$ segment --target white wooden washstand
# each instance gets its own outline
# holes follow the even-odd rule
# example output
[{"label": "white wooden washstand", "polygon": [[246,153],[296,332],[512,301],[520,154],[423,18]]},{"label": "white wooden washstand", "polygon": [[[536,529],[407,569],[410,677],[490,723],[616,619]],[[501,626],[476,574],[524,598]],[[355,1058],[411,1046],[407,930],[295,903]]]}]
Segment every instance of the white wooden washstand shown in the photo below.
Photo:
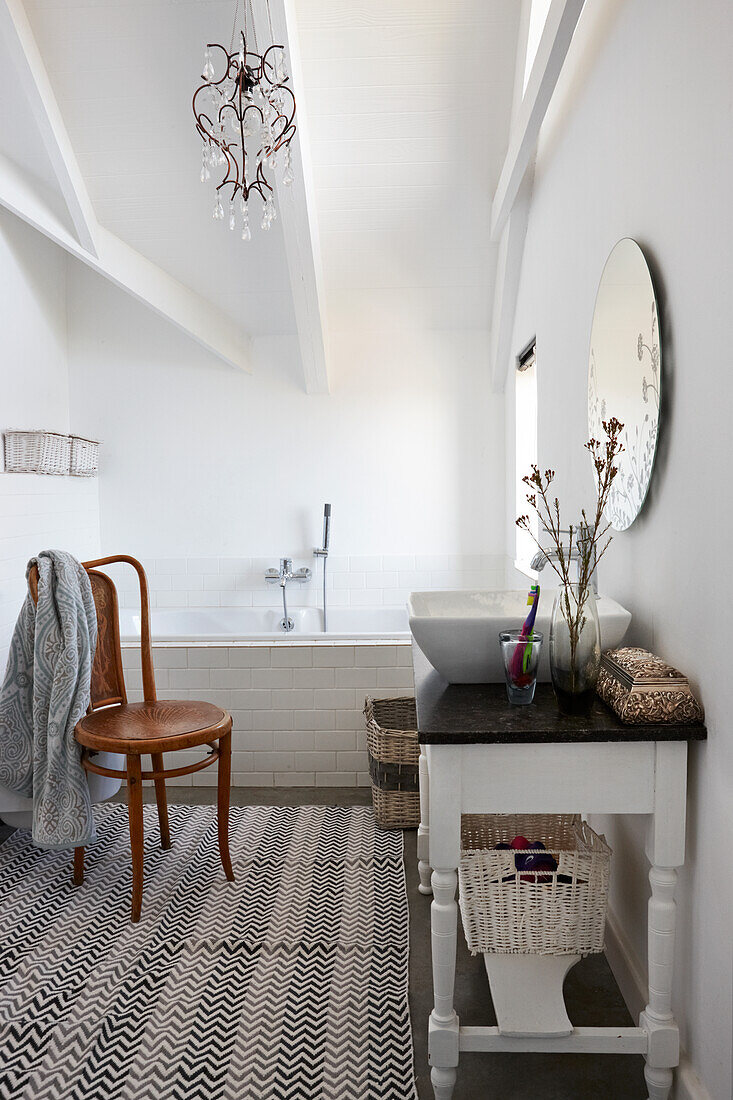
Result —
[{"label": "white wooden washstand", "polygon": [[[417,834],[421,893],[432,894],[431,929],[434,1005],[429,1021],[429,1056],[435,1100],[451,1100],[461,1051],[643,1054],[649,1100],[668,1100],[679,1055],[679,1032],[671,1006],[676,910],[674,895],[678,867],[684,862],[686,799],[687,741],[706,738],[704,725],[625,726],[598,701],[590,718],[564,718],[559,715],[549,685],[539,684],[533,707],[508,707],[503,685],[450,685],[432,668],[413,641],[420,750],[421,823]],[[649,814],[646,851],[650,864],[651,897],[648,908],[649,1002],[636,1027],[571,1027],[562,1000],[562,980],[577,956],[554,959],[491,956],[487,963],[499,1026],[461,1027],[454,1006],[457,930],[456,890],[462,813],[532,813]],[[530,1002],[524,1007],[515,995],[520,982],[534,991]]]}]

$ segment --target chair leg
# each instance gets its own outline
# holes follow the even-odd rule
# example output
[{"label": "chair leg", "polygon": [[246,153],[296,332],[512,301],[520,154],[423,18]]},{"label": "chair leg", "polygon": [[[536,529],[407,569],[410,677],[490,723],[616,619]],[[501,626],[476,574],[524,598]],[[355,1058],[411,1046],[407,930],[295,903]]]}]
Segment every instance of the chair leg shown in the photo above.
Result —
[{"label": "chair leg", "polygon": [[85,850],[83,846],[74,848],[73,871],[73,883],[80,886],[84,881],[84,864]]},{"label": "chair leg", "polygon": [[143,882],[143,822],[142,799],[141,759],[139,754],[130,754],[126,756],[127,766],[128,808],[132,867],[132,893],[131,919],[134,924],[139,921],[141,913]]},{"label": "chair leg", "polygon": [[[165,781],[164,778],[154,779],[161,843],[161,847],[166,850],[171,848]],[[164,771],[163,754],[151,754],[153,772]]]},{"label": "chair leg", "polygon": [[219,738],[219,746],[220,754],[218,765],[217,811],[218,819],[218,839],[220,858],[226,877],[230,881],[234,880],[229,849],[229,817],[231,766],[231,729],[227,734]]}]

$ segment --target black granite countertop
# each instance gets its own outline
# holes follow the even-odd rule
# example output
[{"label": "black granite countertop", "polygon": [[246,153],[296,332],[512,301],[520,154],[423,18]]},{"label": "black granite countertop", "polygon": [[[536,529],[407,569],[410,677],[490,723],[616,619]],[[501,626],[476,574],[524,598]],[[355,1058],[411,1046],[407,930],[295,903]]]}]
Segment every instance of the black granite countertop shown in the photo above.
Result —
[{"label": "black granite countertop", "polygon": [[413,641],[413,653],[419,741],[426,744],[557,743],[587,742],[704,740],[707,734],[704,724],[660,724],[626,725],[600,699],[596,700],[589,716],[568,717],[560,714],[551,684],[538,684],[533,704],[526,706],[509,705],[504,684],[450,684],[433,668]]}]

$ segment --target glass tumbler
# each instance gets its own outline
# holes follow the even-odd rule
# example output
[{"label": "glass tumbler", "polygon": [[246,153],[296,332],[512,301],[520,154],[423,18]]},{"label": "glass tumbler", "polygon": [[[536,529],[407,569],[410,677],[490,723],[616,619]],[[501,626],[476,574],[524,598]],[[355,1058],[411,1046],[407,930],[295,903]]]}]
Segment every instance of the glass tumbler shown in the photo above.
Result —
[{"label": "glass tumbler", "polygon": [[527,705],[532,703],[535,692],[539,660],[543,637],[541,632],[535,631],[530,639],[521,639],[521,630],[501,631],[499,637],[504,663],[507,695],[510,703],[514,705]]}]

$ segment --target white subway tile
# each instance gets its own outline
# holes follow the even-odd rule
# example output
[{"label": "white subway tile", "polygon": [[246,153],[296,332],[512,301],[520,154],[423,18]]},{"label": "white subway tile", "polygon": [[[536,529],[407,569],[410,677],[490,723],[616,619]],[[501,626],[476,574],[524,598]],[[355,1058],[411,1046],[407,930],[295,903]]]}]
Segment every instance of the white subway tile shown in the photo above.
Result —
[{"label": "white subway tile", "polygon": [[264,646],[231,646],[229,650],[229,667],[258,668],[269,667],[271,662],[271,648]]},{"label": "white subway tile", "polygon": [[392,570],[414,570],[415,566],[415,559],[414,555],[385,555],[382,559],[382,568],[387,571]]},{"label": "white subway tile", "polygon": [[206,591],[196,592],[198,591],[189,591],[187,594],[189,607],[216,607],[220,606],[220,595],[218,592]]},{"label": "white subway tile", "polygon": [[333,588],[335,591],[347,589],[349,590],[364,589],[366,586],[366,573],[352,572],[345,572],[343,573],[337,573],[333,575]]},{"label": "white subway tile", "polygon": [[252,606],[252,591],[231,591],[220,594],[221,605],[231,607],[248,607]]},{"label": "white subway tile", "polygon": [[231,706],[236,710],[262,710],[271,709],[272,703],[272,693],[268,690],[233,690],[230,692],[231,698]]},{"label": "white subway tile", "polygon": [[323,772],[315,774],[315,785],[318,787],[347,787],[356,786],[356,774],[347,772]]},{"label": "white subway tile", "polygon": [[369,763],[364,753],[356,751],[336,752],[336,768],[340,770],[357,772],[366,768]]},{"label": "white subway tile", "polygon": [[252,562],[251,558],[245,557],[234,557],[230,558],[224,557],[219,560],[219,570],[221,574],[228,575],[239,575],[250,572],[252,568]]},{"label": "white subway tile", "polygon": [[267,771],[278,772],[293,771],[295,766],[294,757],[294,752],[288,751],[286,752],[263,752],[254,754],[254,770],[259,771]]},{"label": "white subway tile", "polygon": [[412,647],[411,643],[408,643],[395,646],[395,661],[397,665],[409,666],[412,670],[413,664]]},{"label": "white subway tile", "polygon": [[335,712],[327,710],[299,710],[294,712],[294,725],[296,729],[315,730],[331,730],[335,728]]},{"label": "white subway tile", "polygon": [[274,786],[274,778],[272,773],[256,772],[234,772],[232,775],[232,785],[238,787],[270,787]]},{"label": "white subway tile", "polygon": [[312,751],[315,747],[315,733],[312,731],[277,730],[274,734],[274,749],[277,751],[285,751],[289,750],[298,751]]},{"label": "white subway tile", "polygon": [[252,771],[254,755],[253,751],[244,751],[236,750],[232,752],[232,771]]},{"label": "white subway tile", "polygon": [[351,571],[362,572],[368,572],[381,571],[383,567],[381,556],[351,556],[349,560],[349,567]]},{"label": "white subway tile", "polygon": [[399,666],[394,668],[381,668],[377,670],[377,682],[379,687],[390,687],[399,688],[405,690],[411,690],[413,686],[413,678],[409,669],[403,666]]},{"label": "white subway tile", "polygon": [[148,579],[149,591],[154,592],[167,591],[171,590],[172,584],[170,575],[162,575],[154,574]]},{"label": "white subway tile", "polygon": [[398,585],[398,573],[395,571],[384,571],[377,573],[372,573],[366,574],[366,585],[368,589],[383,589],[396,588]]},{"label": "white subway tile", "polygon": [[[333,712],[335,716],[335,728],[346,730],[352,730],[357,731],[365,729],[365,719],[363,713],[364,698],[360,695],[358,705],[351,709],[345,710],[337,710]],[[372,690],[367,693],[371,695],[376,695],[376,689]]]},{"label": "white subway tile", "polygon": [[260,730],[254,731],[238,731],[236,737],[233,735],[232,745],[242,750],[250,750],[254,752],[268,751],[271,752],[274,748],[274,735],[273,731]]},{"label": "white subway tile", "polygon": [[[157,667],[174,669],[186,667],[188,650],[186,647],[169,647],[153,646],[153,655],[154,665]],[[134,654],[133,660],[139,663],[140,657],[139,650],[136,648],[126,652]]]},{"label": "white subway tile", "polygon": [[335,686],[341,688],[354,688],[365,689],[377,686],[377,668],[340,668],[335,671]]},{"label": "white subway tile", "polygon": [[354,731],[346,731],[342,730],[334,731],[328,731],[316,730],[314,734],[314,747],[319,750],[338,751],[351,751],[356,750],[357,746],[356,735]]},{"label": "white subway tile", "polygon": [[235,591],[235,580],[234,576],[228,575],[205,574],[203,578],[204,591],[231,592]]},{"label": "white subway tile", "polygon": [[417,591],[430,588],[431,584],[431,572],[426,570],[421,571],[413,570],[398,570],[398,585],[411,591]]},{"label": "white subway tile", "polygon": [[219,558],[189,558],[187,561],[187,572],[190,574],[219,574]]},{"label": "white subway tile", "polygon": [[334,771],[336,768],[336,753],[321,751],[323,752],[308,751],[304,752],[296,751],[294,755],[295,759],[295,770],[299,772],[310,771],[316,772],[325,771]]},{"label": "white subway tile", "polygon": [[375,645],[373,646],[357,646],[355,649],[355,658],[353,663],[357,668],[366,667],[388,667],[396,664],[396,647],[392,645],[379,646]]},{"label": "white subway tile", "polygon": [[272,668],[308,668],[313,665],[312,646],[283,645],[272,647]]},{"label": "white subway tile", "polygon": [[155,602],[155,606],[159,608],[170,608],[183,607],[187,606],[187,593],[176,591],[160,591],[153,594]]},{"label": "white subway tile", "polygon": [[332,689],[316,689],[313,695],[316,709],[332,709],[334,710],[354,707],[356,698],[354,689],[342,688],[336,688]]},{"label": "white subway tile", "polygon": [[187,573],[187,564],[185,558],[160,558],[155,560],[155,570],[156,574],[171,574],[176,575]]},{"label": "white subway tile", "polygon": [[[240,710],[234,709],[230,707],[230,711],[233,721],[233,731],[236,733],[250,731],[253,729],[252,711]],[[232,694],[230,691],[230,701]]]},{"label": "white subway tile", "polygon": [[171,669],[170,684],[172,688],[193,690],[206,689],[210,687],[209,669],[192,669]]},{"label": "white subway tile", "polygon": [[350,596],[351,602],[351,606],[357,607],[364,606],[382,606],[382,589],[369,589],[362,591],[351,591]]},{"label": "white subway tile", "polygon": [[314,667],[354,667],[354,646],[323,645],[323,646],[314,647],[313,654],[313,661]]},{"label": "white subway tile", "polygon": [[335,687],[335,670],[332,668],[298,668],[293,670],[293,687],[298,688],[308,688],[310,689]]},{"label": "white subway tile", "polygon": [[272,731],[286,731],[294,729],[294,715],[293,711],[287,710],[280,710],[269,709],[265,710],[256,710],[252,712],[253,730]]},{"label": "white subway tile", "polygon": [[315,786],[315,773],[311,772],[275,772],[274,777],[274,786]]},{"label": "white subway tile", "polygon": [[277,689],[288,689],[292,687],[293,681],[293,673],[291,668],[272,668],[256,669],[252,671],[252,685],[254,688]]},{"label": "white subway tile", "polygon": [[293,689],[289,690],[273,690],[272,695],[272,707],[276,710],[308,710],[313,708],[314,704],[314,692],[306,689]]},{"label": "white subway tile", "polygon": [[193,591],[199,591],[203,590],[203,576],[199,575],[190,575],[185,574],[175,574],[170,577],[172,590],[176,592],[184,591],[188,592]]},{"label": "white subway tile", "polygon": [[224,647],[198,646],[192,646],[187,649],[188,659],[188,666],[191,668],[217,668],[219,669],[228,667],[228,650]]},{"label": "white subway tile", "polygon": [[245,690],[253,686],[266,686],[264,685],[254,685],[252,682],[253,673],[248,669],[212,668],[210,672],[210,681],[212,690],[221,688]]},{"label": "white subway tile", "polygon": [[371,779],[370,775],[368,771],[357,773],[357,786],[369,788],[371,785]]}]

